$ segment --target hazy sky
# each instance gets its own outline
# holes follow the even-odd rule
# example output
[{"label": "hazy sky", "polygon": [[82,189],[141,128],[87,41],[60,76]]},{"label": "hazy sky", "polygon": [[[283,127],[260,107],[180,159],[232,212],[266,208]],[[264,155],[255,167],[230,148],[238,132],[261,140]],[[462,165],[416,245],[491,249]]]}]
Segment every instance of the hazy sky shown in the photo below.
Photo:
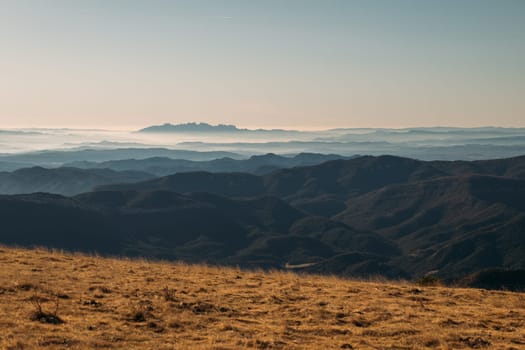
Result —
[{"label": "hazy sky", "polygon": [[428,125],[478,126],[482,125],[525,126],[525,0],[412,0],[340,0],[258,0],[163,1],[157,0],[0,0],[0,127],[40,126],[99,127],[135,127],[166,122],[203,121],[213,123],[232,123],[245,127],[327,128],[332,127],[396,127]]}]

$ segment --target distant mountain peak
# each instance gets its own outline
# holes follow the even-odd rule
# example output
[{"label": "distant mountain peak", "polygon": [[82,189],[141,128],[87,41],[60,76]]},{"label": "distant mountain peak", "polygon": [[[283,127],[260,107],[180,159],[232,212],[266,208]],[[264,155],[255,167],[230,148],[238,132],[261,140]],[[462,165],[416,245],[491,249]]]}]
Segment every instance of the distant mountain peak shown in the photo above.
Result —
[{"label": "distant mountain peak", "polygon": [[215,132],[225,132],[230,133],[234,132],[253,133],[287,133],[287,134],[300,132],[296,130],[274,129],[262,129],[260,128],[256,129],[238,128],[237,126],[229,124],[220,124],[214,125],[202,122],[190,122],[188,123],[176,124],[166,123],[159,125],[154,125],[138,130],[138,132],[170,133],[175,132],[182,132],[186,133],[191,132],[202,133]]},{"label": "distant mountain peak", "polygon": [[144,128],[138,131],[141,132],[231,132],[244,131],[248,129],[239,129],[234,125],[222,124],[212,125],[207,123],[203,123],[189,122],[190,123],[176,124],[165,123],[161,125],[155,125]]}]

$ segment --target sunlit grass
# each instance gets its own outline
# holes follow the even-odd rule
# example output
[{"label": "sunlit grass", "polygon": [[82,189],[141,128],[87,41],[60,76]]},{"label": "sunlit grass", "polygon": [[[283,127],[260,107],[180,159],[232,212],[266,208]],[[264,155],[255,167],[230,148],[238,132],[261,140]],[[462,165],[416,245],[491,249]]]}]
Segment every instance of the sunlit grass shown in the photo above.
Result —
[{"label": "sunlit grass", "polygon": [[[243,271],[239,269],[141,260],[113,259],[43,250],[27,250],[1,247],[0,252],[1,271],[0,276],[0,349],[93,349],[395,349],[457,349],[462,348],[519,349],[525,347],[525,294],[468,289],[416,286],[406,282],[380,281],[352,281],[329,276],[304,276],[283,272]],[[45,313],[55,313],[64,323],[51,323],[33,318],[36,297]]]}]

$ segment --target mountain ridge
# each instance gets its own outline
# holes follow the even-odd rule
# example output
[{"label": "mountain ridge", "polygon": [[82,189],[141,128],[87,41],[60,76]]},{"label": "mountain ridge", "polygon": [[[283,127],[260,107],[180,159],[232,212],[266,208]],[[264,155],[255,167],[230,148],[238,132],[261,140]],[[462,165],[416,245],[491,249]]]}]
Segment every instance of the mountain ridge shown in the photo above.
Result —
[{"label": "mountain ridge", "polygon": [[39,192],[59,193],[65,195],[73,195],[89,191],[100,185],[142,181],[154,178],[154,175],[145,172],[137,171],[116,171],[109,169],[82,169],[66,167],[56,168],[51,169],[40,167],[33,167],[19,169],[12,172],[0,172],[0,194],[17,194]]},{"label": "mountain ridge", "polygon": [[191,122],[187,123],[177,124],[166,123],[159,125],[154,125],[143,128],[137,131],[140,133],[255,133],[297,133],[300,132],[295,130],[273,129],[256,129],[238,128],[237,126],[228,124],[220,124],[214,125],[201,122]]}]

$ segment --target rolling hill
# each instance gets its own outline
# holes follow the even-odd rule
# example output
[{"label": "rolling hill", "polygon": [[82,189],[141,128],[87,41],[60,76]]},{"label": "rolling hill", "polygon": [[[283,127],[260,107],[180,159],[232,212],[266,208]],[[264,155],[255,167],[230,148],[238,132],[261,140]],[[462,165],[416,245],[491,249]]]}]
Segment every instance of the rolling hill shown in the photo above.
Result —
[{"label": "rolling hill", "polygon": [[0,172],[0,194],[19,194],[39,192],[44,192],[67,195],[73,195],[90,191],[99,186],[108,184],[136,182],[151,179],[155,176],[148,173],[136,171],[115,171],[108,169],[82,169],[62,167],[64,168],[47,169],[40,167],[27,168],[19,169],[12,172]]},{"label": "rolling hill", "polygon": [[[142,159],[154,157],[163,157],[177,159],[185,159],[199,161],[210,160],[227,157],[237,159],[241,159],[245,157],[233,152],[219,151],[194,151],[182,149],[152,148],[153,147],[143,148],[135,147],[125,148],[103,149],[80,147],[80,148],[61,150],[49,150],[7,154],[0,154],[0,166],[5,165],[8,169],[16,170],[13,168],[24,168],[32,166],[53,167],[58,167],[73,162],[101,162],[122,159]],[[20,166],[16,167],[17,163]]]},{"label": "rolling hill", "polygon": [[430,273],[445,279],[452,280],[489,268],[518,270],[525,268],[525,218],[523,165],[525,157],[475,162],[426,162],[390,156],[374,157],[367,156],[348,160],[335,160],[312,166],[278,170],[262,176],[244,173],[181,173],[136,183],[101,186],[94,191],[68,198],[41,194],[0,197],[0,218],[4,224],[0,237],[0,242],[11,244],[44,245],[68,249],[114,254],[266,268],[291,268],[314,273],[334,273],[347,276],[381,275],[393,278],[418,278]]},{"label": "rolling hill", "polygon": [[346,209],[337,215],[335,219],[362,230],[370,230],[395,241],[403,250],[406,260],[401,265],[413,273],[435,270],[445,271],[452,275],[460,275],[472,270],[498,266],[518,269],[524,267],[523,261],[517,257],[525,250],[525,180],[477,175],[456,177],[447,177],[407,184],[388,186],[349,200]]},{"label": "rolling hill", "polygon": [[106,168],[118,171],[131,170],[147,172],[159,176],[164,176],[182,172],[193,172],[197,171],[218,172],[244,172],[256,174],[262,174],[269,173],[277,169],[301,166],[316,165],[331,160],[352,158],[333,154],[323,154],[301,153],[292,157],[269,154],[253,156],[247,159],[235,159],[227,157],[210,160],[195,161],[184,159],[175,159],[164,157],[155,157],[143,159],[128,159],[114,160],[102,162],[89,162],[85,161],[68,163],[64,166],[83,168]]}]

